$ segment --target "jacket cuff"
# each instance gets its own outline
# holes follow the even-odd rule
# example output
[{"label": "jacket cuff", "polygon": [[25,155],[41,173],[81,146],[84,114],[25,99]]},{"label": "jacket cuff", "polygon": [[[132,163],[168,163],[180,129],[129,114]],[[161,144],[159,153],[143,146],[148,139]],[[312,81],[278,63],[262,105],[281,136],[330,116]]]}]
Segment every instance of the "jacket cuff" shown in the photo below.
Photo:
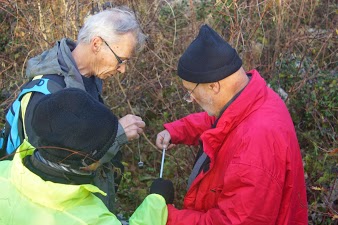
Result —
[{"label": "jacket cuff", "polygon": [[128,143],[128,140],[124,130],[121,124],[119,122],[118,124],[118,128],[116,137],[115,142],[116,142],[120,145],[122,145]]}]

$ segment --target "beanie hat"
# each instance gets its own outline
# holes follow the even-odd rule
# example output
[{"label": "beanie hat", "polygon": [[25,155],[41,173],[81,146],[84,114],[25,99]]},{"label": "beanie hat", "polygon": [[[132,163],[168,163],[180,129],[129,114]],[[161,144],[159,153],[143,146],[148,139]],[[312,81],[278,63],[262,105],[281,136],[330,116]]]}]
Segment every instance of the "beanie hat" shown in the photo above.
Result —
[{"label": "beanie hat", "polygon": [[102,157],[113,143],[115,139],[118,127],[118,120],[114,114],[104,105],[96,100],[85,91],[75,88],[67,88],[52,94],[44,96],[35,106],[31,123],[32,128],[38,138],[38,144],[37,148],[41,156],[45,159],[51,162],[65,164],[77,169],[83,166],[89,165]]},{"label": "beanie hat", "polygon": [[209,83],[219,81],[239,70],[242,65],[242,61],[235,50],[211,28],[207,25],[203,25],[200,29],[198,36],[196,38],[189,46],[180,58],[178,65],[178,76],[184,80],[195,83]]}]

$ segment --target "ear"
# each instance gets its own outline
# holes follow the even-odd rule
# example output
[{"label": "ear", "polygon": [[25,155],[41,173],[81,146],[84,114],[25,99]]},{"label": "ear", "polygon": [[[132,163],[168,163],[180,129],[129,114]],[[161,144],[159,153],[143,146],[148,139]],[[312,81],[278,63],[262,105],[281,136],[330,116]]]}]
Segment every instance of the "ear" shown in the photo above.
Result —
[{"label": "ear", "polygon": [[214,83],[209,83],[208,85],[209,89],[210,89],[216,94],[220,92],[220,89],[221,87],[219,82],[212,82]]},{"label": "ear", "polygon": [[91,50],[95,53],[93,54],[97,54],[100,51],[102,44],[103,41],[102,40],[100,37],[95,37],[91,40],[90,44],[91,46]]}]

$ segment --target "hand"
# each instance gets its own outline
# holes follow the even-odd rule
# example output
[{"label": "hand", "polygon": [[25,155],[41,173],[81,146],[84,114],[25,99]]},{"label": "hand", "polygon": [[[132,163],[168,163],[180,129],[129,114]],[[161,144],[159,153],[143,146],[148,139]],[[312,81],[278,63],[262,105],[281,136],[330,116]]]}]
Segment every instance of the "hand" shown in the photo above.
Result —
[{"label": "hand", "polygon": [[169,180],[165,180],[161,178],[157,178],[159,179],[154,180],[150,188],[150,194],[158,194],[165,198],[166,204],[173,204],[174,198],[174,190],[173,183]]},{"label": "hand", "polygon": [[145,127],[145,122],[141,119],[143,118],[133,115],[129,114],[119,119],[119,122],[122,126],[127,137],[128,141],[136,139],[138,139],[143,132],[143,128]]},{"label": "hand", "polygon": [[171,137],[170,133],[166,130],[165,130],[161,131],[161,132],[157,134],[156,142],[156,146],[160,149],[169,149],[175,146],[174,144],[170,144]]}]

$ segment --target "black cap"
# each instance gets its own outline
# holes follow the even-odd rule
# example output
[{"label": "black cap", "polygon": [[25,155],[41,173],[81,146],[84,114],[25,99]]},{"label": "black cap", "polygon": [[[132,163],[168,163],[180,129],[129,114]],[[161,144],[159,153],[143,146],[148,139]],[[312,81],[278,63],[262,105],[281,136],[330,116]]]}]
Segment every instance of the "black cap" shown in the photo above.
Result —
[{"label": "black cap", "polygon": [[[74,168],[78,168],[92,163],[101,158],[113,143],[115,139],[118,127],[118,120],[114,114],[104,105],[96,100],[85,91],[75,88],[67,88],[52,94],[44,96],[36,105],[33,113],[33,117],[31,123],[32,128],[38,138],[38,149],[42,157],[49,161],[69,165]],[[60,149],[62,148],[70,149],[70,151]]]},{"label": "black cap", "polygon": [[203,25],[200,29],[199,33],[195,40],[191,43],[179,60],[178,67],[178,76],[187,81],[195,83],[209,83],[219,81],[239,70],[242,65],[242,61],[235,50],[219,35],[211,28],[207,25]]}]

